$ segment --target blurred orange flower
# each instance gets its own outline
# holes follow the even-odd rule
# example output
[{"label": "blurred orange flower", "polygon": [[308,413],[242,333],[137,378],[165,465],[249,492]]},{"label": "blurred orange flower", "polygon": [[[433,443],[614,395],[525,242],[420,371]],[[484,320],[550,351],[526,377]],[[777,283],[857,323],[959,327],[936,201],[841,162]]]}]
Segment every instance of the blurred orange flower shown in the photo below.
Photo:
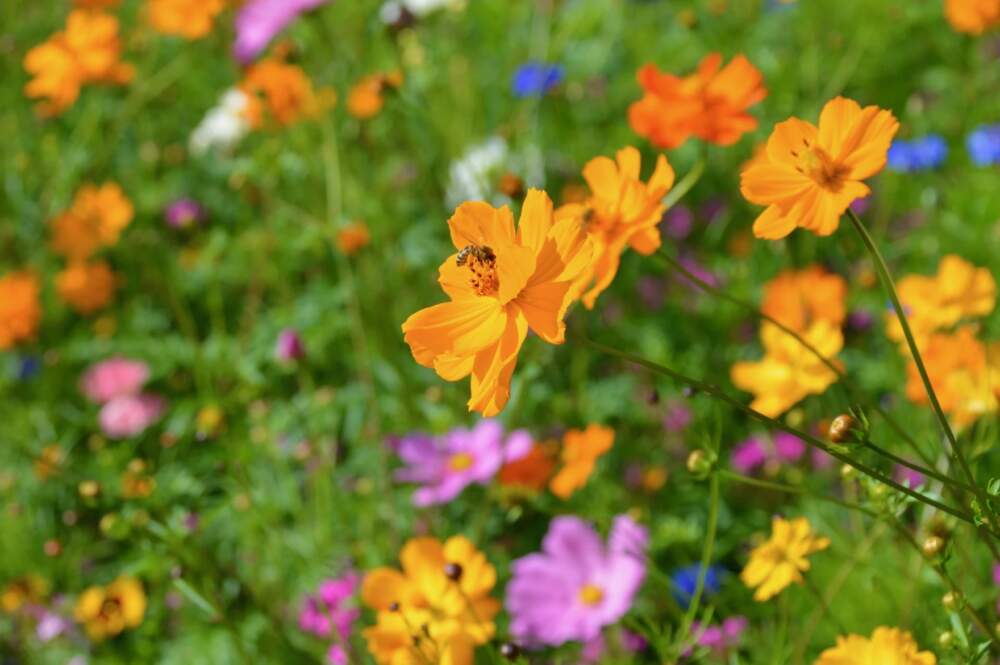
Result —
[{"label": "blurred orange flower", "polygon": [[931,651],[920,651],[920,647],[909,632],[883,626],[875,629],[870,638],[855,634],[837,637],[836,645],[823,651],[813,665],[856,665],[869,664],[902,665],[937,665],[937,657]]},{"label": "blurred orange flower", "polygon": [[39,300],[39,285],[36,275],[27,271],[7,273],[0,278],[0,350],[10,349],[18,342],[33,339],[41,318],[41,308]]},{"label": "blurred orange flower", "polygon": [[117,183],[111,182],[99,186],[85,185],[78,190],[70,209],[58,216],[53,223],[52,248],[54,252],[72,260],[81,260],[89,257],[102,247],[117,244],[120,233],[131,221],[134,213],[133,205]]},{"label": "blurred orange flower", "polygon": [[801,270],[787,270],[780,273],[765,285],[761,311],[797,332],[805,332],[815,320],[824,320],[839,328],[845,319],[847,287],[846,281],[840,276],[829,272],[820,265],[813,265]]},{"label": "blurred orange flower", "polygon": [[[775,326],[766,322],[761,326],[760,335],[765,354],[759,362],[736,362],[731,369],[731,380],[735,386],[755,395],[750,407],[770,417],[777,417],[809,395],[822,393],[837,380],[838,375],[798,341]],[[826,358],[833,359],[843,347],[843,337],[840,329],[825,320],[817,320],[800,335]]]},{"label": "blurred orange flower", "polygon": [[258,128],[264,124],[265,115],[279,126],[288,126],[301,119],[314,116],[333,103],[334,99],[327,91],[316,92],[309,78],[299,66],[285,63],[283,51],[275,55],[262,60],[248,68],[239,88],[250,98],[244,112],[251,126]]},{"label": "blurred orange flower", "polygon": [[65,459],[65,453],[58,444],[52,444],[45,447],[34,461],[33,468],[36,477],[44,481],[57,473]]},{"label": "blurred orange flower", "polygon": [[747,109],[764,99],[767,94],[761,73],[742,55],[738,55],[722,68],[722,54],[712,52],[703,59],[695,73],[685,77],[661,72],[654,64],[647,64],[638,71],[637,78],[644,91],[643,98],[629,107],[629,120],[633,130],[659,148],[676,148],[693,136],[724,146],[733,144],[745,133],[757,127],[757,120],[747,113]]},{"label": "blurred orange flower", "polygon": [[593,248],[578,218],[555,219],[551,200],[543,191],[531,189],[526,196],[516,232],[512,212],[505,206],[497,210],[485,202],[467,202],[460,205],[448,222],[455,251],[439,268],[439,283],[451,301],[429,307],[410,316],[402,325],[405,340],[418,364],[433,368],[445,380],[457,381],[471,374],[471,396],[467,406],[487,417],[498,414],[508,401],[512,374],[529,327],[546,342],[560,344],[564,341],[565,325],[563,318],[574,297],[571,287],[592,260]]},{"label": "blurred orange flower", "polygon": [[338,229],[336,236],[336,243],[338,250],[347,255],[352,256],[360,250],[369,244],[371,236],[367,226],[361,221],[356,221]]},{"label": "blurred orange flower", "polygon": [[85,590],[78,598],[74,610],[74,618],[84,625],[87,634],[93,641],[100,641],[118,634],[127,628],[134,628],[141,624],[146,610],[147,600],[140,581],[128,576],[121,576],[105,587],[93,586]]},{"label": "blurred orange flower", "polygon": [[0,610],[11,615],[25,605],[42,603],[49,592],[49,584],[46,579],[36,574],[30,574],[10,581],[0,592]]},{"label": "blurred orange flower", "polygon": [[54,33],[48,40],[30,49],[24,57],[24,69],[34,78],[25,85],[25,94],[30,98],[43,100],[36,108],[44,116],[58,115],[75,102],[82,86],[90,83],[127,84],[134,76],[134,67],[120,61],[121,45],[118,33],[118,18],[99,11],[77,9],[70,12],[65,30]]},{"label": "blurred orange flower", "polygon": [[567,499],[577,490],[585,486],[594,469],[597,460],[610,450],[614,442],[615,434],[613,428],[591,424],[584,430],[570,429],[563,436],[563,447],[561,456],[562,466],[550,483],[551,492],[562,499]]},{"label": "blurred orange flower", "polygon": [[824,106],[817,126],[794,117],[776,125],[767,143],[767,162],[758,161],[741,173],[741,192],[748,201],[768,206],[753,224],[753,232],[758,238],[777,239],[785,237],[797,227],[808,229],[821,236],[831,235],[838,227],[840,218],[855,199],[868,196],[871,190],[861,181],[878,173],[885,166],[888,149],[899,125],[892,113],[874,106],[862,107],[853,100],[837,97]]},{"label": "blurred orange flower", "polygon": [[120,4],[121,0],[73,0],[73,3],[76,7],[84,9],[105,9],[117,7]]},{"label": "blurred orange flower", "polygon": [[84,315],[93,313],[107,306],[111,301],[117,286],[117,278],[107,263],[103,261],[88,262],[82,261],[73,261],[56,276],[56,288],[58,296],[77,312]]},{"label": "blurred orange flower", "polygon": [[541,444],[535,443],[527,454],[516,460],[507,463],[502,466],[499,473],[499,483],[504,486],[538,492],[545,488],[552,474],[555,463],[549,451],[555,447],[556,441],[547,441]]},{"label": "blurred orange flower", "polygon": [[149,474],[146,462],[137,458],[130,461],[126,469],[121,476],[121,494],[124,499],[140,498],[144,498],[150,495],[155,488],[156,484],[155,479]]},{"label": "blurred orange flower", "polygon": [[367,76],[359,80],[350,90],[346,104],[348,112],[353,116],[359,119],[368,119],[377,115],[384,106],[384,98],[383,94],[386,88],[399,88],[403,81],[403,75],[401,71],[395,70],[387,73],[380,73]]},{"label": "blurred orange flower", "polygon": [[977,35],[1000,24],[1000,0],[945,0],[945,16],[955,31]]},{"label": "blurred orange flower", "polygon": [[147,6],[150,22],[154,29],[163,34],[181,36],[191,41],[205,36],[211,32],[214,19],[225,8],[225,0],[148,0]]},{"label": "blurred orange flower", "polygon": [[573,216],[582,219],[596,250],[596,257],[589,270],[582,273],[575,288],[583,293],[581,300],[588,309],[593,308],[596,299],[612,282],[618,270],[621,255],[628,245],[645,256],[653,253],[661,244],[658,226],[665,209],[662,199],[673,185],[675,173],[665,157],[660,154],[653,174],[645,184],[640,178],[640,152],[632,146],[618,150],[615,161],[602,155],[593,159],[584,166],[583,175],[590,188],[590,196],[581,204],[566,204],[557,211],[557,216]]}]

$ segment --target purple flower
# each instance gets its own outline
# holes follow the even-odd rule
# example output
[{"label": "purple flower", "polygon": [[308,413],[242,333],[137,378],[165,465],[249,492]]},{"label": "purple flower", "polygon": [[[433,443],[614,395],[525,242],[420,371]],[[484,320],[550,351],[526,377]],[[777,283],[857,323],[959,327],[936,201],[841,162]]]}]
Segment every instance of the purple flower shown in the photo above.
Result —
[{"label": "purple flower", "polygon": [[751,473],[767,461],[768,455],[762,440],[758,437],[751,437],[739,444],[732,451],[730,457],[730,463],[733,468],[741,474],[745,475]]},{"label": "purple flower", "polygon": [[305,347],[298,332],[294,329],[290,328],[286,328],[280,332],[275,345],[274,355],[280,362],[292,362],[301,359],[305,356]]},{"label": "purple flower", "polygon": [[69,631],[72,627],[72,623],[65,617],[44,607],[38,607],[37,616],[36,635],[41,642],[48,642]]},{"label": "purple flower", "polygon": [[1000,586],[1000,564],[995,564],[993,567],[993,578],[994,584]]},{"label": "purple flower", "polygon": [[274,37],[303,13],[326,3],[331,0],[250,0],[239,11],[235,20],[236,39],[233,48],[234,57],[243,64],[248,64],[264,50]]},{"label": "purple flower", "polygon": [[680,402],[674,402],[669,405],[666,413],[663,419],[663,425],[666,430],[672,432],[678,432],[683,430],[689,425],[693,418],[692,412],[688,406]]},{"label": "purple flower", "polygon": [[516,560],[512,564],[513,577],[507,588],[506,606],[511,616],[510,632],[516,640],[529,645],[559,645],[572,640],[587,642],[596,639],[603,627],[617,622],[630,608],[646,573],[645,554],[648,544],[648,532],[624,514],[615,518],[606,546],[589,523],[575,516],[554,517],[542,544],[542,551]]},{"label": "purple flower", "polygon": [[912,489],[921,485],[926,481],[926,477],[921,473],[903,465],[897,464],[895,467],[895,471],[894,475],[896,480],[901,483],[906,484]]},{"label": "purple flower", "polygon": [[516,430],[506,437],[500,423],[494,420],[481,420],[471,431],[460,427],[438,438],[416,433],[390,442],[407,467],[396,472],[395,476],[398,481],[423,485],[413,493],[412,502],[419,507],[447,503],[456,497],[470,484],[486,484],[496,475],[503,463],[521,458],[531,450],[532,438],[525,430]]},{"label": "purple flower", "polygon": [[[335,630],[340,642],[348,640],[354,623],[360,615],[359,608],[347,606],[360,584],[360,576],[353,572],[349,572],[339,578],[326,580],[321,583],[316,594],[306,597],[299,614],[299,625],[301,630],[323,638],[330,638]],[[330,662],[338,665],[346,660],[346,654],[341,650],[336,657],[344,660],[335,660],[332,648],[328,656]]]},{"label": "purple flower", "polygon": [[187,228],[202,221],[205,216],[205,212],[202,206],[195,200],[188,198],[181,198],[171,203],[165,210],[165,219],[168,225],[174,228],[181,229]]},{"label": "purple flower", "polygon": [[784,432],[780,432],[774,435],[774,449],[776,457],[782,462],[793,463],[799,461],[806,451],[806,444],[800,438]]},{"label": "purple flower", "polygon": [[[744,616],[729,617],[722,624],[709,626],[702,628],[696,621],[692,626],[692,632],[698,636],[697,645],[710,649],[718,655],[723,655],[727,651],[738,646],[742,635],[748,625],[748,621]],[[691,650],[689,648],[684,655],[689,655]]]},{"label": "purple flower", "polygon": [[862,215],[869,209],[870,205],[870,199],[866,197],[867,198],[857,198],[849,205],[850,209],[858,215]]},{"label": "purple flower", "polygon": [[664,213],[660,226],[663,232],[668,236],[674,239],[681,240],[687,237],[690,233],[693,227],[694,221],[694,215],[690,208],[681,204],[671,208]]}]

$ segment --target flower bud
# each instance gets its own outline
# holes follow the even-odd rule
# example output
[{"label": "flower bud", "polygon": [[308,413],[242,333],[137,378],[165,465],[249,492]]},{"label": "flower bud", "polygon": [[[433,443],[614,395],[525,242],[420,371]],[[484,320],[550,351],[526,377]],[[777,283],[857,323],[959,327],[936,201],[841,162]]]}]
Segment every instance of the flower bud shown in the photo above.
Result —
[{"label": "flower bud", "polygon": [[944,539],[936,535],[931,535],[925,539],[922,545],[922,550],[925,555],[932,558],[938,556],[943,551],[945,544]]},{"label": "flower bud", "polygon": [[704,479],[711,471],[714,464],[712,457],[705,450],[699,449],[691,452],[687,459],[686,465],[689,472],[693,475],[700,479]]},{"label": "flower bud", "polygon": [[952,591],[945,594],[942,598],[942,603],[946,610],[951,611],[956,611],[961,608],[963,599],[960,593]]},{"label": "flower bud", "polygon": [[831,442],[840,444],[856,442],[859,440],[858,435],[862,432],[857,419],[850,415],[846,414],[842,414],[835,417],[829,428],[828,435]]},{"label": "flower bud", "polygon": [[856,471],[854,467],[848,464],[843,464],[840,470],[840,474],[842,479],[847,480],[854,478],[856,475]]},{"label": "flower bud", "polygon": [[946,648],[950,647],[954,639],[954,634],[950,631],[943,631],[938,638],[938,642],[941,647]]}]

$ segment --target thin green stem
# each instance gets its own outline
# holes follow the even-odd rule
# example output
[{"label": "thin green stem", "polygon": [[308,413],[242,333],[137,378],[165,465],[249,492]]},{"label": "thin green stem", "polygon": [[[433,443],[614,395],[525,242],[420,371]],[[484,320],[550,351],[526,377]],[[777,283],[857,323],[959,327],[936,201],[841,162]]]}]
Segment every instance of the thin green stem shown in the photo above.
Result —
[{"label": "thin green stem", "polygon": [[824,614],[830,618],[837,628],[840,634],[845,635],[848,633],[844,625],[832,611],[826,599],[820,589],[817,588],[808,576],[803,576],[804,586],[809,589],[812,594],[816,597],[818,603]]},{"label": "thin green stem", "polygon": [[695,590],[684,618],[682,634],[687,634],[696,616],[703,593],[705,581],[712,557],[717,528],[719,506],[720,502],[720,485],[718,473],[713,473],[710,478],[709,505],[706,539],[703,546],[698,576]]},{"label": "thin green stem", "polygon": [[691,190],[700,179],[705,172],[706,162],[704,155],[702,155],[691,169],[667,194],[663,199],[663,203],[668,210],[672,206]]},{"label": "thin green stem", "polygon": [[862,444],[871,451],[892,461],[895,463],[908,468],[917,472],[946,484],[952,484],[961,489],[974,492],[975,488],[961,481],[952,478],[934,470],[927,468],[898,456],[878,446],[870,441],[866,441]]},{"label": "thin green stem", "polygon": [[741,475],[728,470],[720,470],[719,472],[724,479],[754,487],[791,494],[796,494],[836,504],[840,506],[861,512],[873,517],[879,517],[879,512],[858,504],[836,498],[829,495],[811,492],[802,488]]}]

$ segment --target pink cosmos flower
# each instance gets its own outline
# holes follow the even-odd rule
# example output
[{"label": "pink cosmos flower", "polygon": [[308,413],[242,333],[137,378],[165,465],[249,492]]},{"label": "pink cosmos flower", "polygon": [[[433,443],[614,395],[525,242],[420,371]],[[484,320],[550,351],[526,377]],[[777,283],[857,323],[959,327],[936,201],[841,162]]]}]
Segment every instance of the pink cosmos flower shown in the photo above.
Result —
[{"label": "pink cosmos flower", "polygon": [[249,0],[239,11],[235,20],[236,39],[233,48],[234,57],[243,64],[248,64],[262,52],[276,35],[283,30],[304,12],[317,8],[331,0]]},{"label": "pink cosmos flower", "polygon": [[763,465],[767,461],[768,455],[762,439],[753,435],[743,442],[734,447],[730,455],[730,465],[739,473],[745,475],[749,474]]},{"label": "pink cosmos flower", "polygon": [[182,198],[174,201],[167,207],[164,214],[167,224],[172,227],[178,229],[188,228],[200,222],[204,219],[205,213],[204,208],[195,200],[188,198]]},{"label": "pink cosmos flower", "polygon": [[353,624],[360,617],[360,609],[347,605],[356,592],[360,583],[360,576],[352,571],[338,578],[325,580],[320,585],[315,595],[307,596],[299,614],[299,625],[302,630],[323,638],[333,638],[333,642],[327,651],[327,661],[332,665],[345,665],[348,661],[348,655],[341,644],[349,641]]},{"label": "pink cosmos flower", "polygon": [[758,436],[752,436],[734,447],[730,455],[730,463],[734,470],[745,475],[749,474],[768,463],[795,463],[802,459],[806,452],[807,447],[804,441],[791,434],[781,432],[774,435],[773,439],[768,439]]},{"label": "pink cosmos flower", "polygon": [[149,377],[149,369],[146,363],[121,357],[113,357],[95,364],[90,367],[82,377],[80,386],[85,395],[95,403],[102,404],[118,396],[132,395],[138,393]]},{"label": "pink cosmos flower", "polygon": [[646,573],[645,554],[648,544],[648,531],[627,516],[621,515],[615,518],[606,546],[591,525],[576,516],[554,517],[542,544],[542,551],[516,560],[512,564],[513,577],[507,588],[506,606],[511,616],[510,632],[515,639],[528,646],[550,645],[556,646],[572,640],[588,642],[596,639],[602,628],[618,621],[630,608]]},{"label": "pink cosmos flower", "polygon": [[[748,626],[748,620],[743,615],[727,618],[721,625],[710,625],[702,629],[697,621],[692,626],[692,633],[698,636],[697,645],[711,649],[718,656],[722,657],[730,650],[739,646],[742,634]],[[690,655],[691,647],[684,652],[685,656]]]},{"label": "pink cosmos flower", "polygon": [[137,395],[123,395],[115,397],[103,405],[98,415],[99,422],[102,432],[108,437],[114,439],[123,439],[138,435],[160,418],[166,406],[165,402],[161,397],[145,393]]},{"label": "pink cosmos flower", "polygon": [[407,467],[398,471],[395,476],[398,481],[423,485],[413,493],[412,502],[420,507],[450,502],[471,484],[486,484],[495,476],[503,464],[519,459],[531,451],[532,438],[525,430],[517,430],[506,436],[499,422],[487,419],[481,421],[471,430],[458,428],[440,437],[418,434],[411,435],[394,440],[391,444]]}]

